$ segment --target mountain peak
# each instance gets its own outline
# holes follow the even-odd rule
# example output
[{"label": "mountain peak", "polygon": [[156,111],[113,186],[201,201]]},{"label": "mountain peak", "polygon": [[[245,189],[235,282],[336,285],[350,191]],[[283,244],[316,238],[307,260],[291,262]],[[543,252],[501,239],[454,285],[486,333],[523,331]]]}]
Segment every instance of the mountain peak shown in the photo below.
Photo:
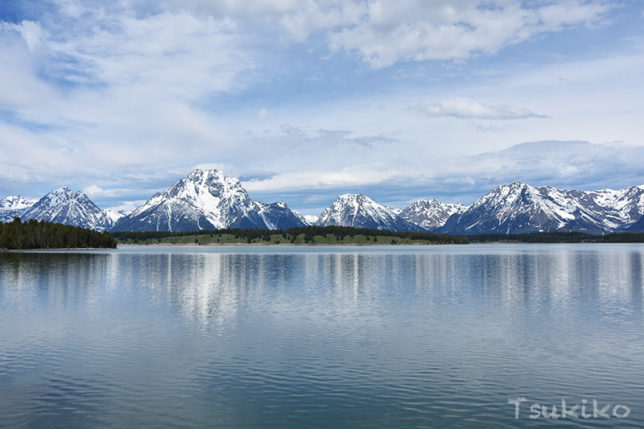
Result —
[{"label": "mountain peak", "polygon": [[316,224],[319,226],[349,226],[359,228],[365,228],[398,231],[420,231],[424,229],[407,221],[402,218],[392,209],[376,202],[370,198],[362,194],[343,194],[327,208],[322,212]]},{"label": "mountain peak", "polygon": [[216,169],[207,169],[195,168],[188,174],[187,178],[191,179],[195,178],[199,178],[215,176],[223,176],[223,174],[220,170]]},{"label": "mountain peak", "polygon": [[227,180],[238,182],[237,178],[233,178],[225,176],[224,173],[217,169],[204,169],[196,168],[189,173],[185,180],[204,183],[211,182],[221,182]]},{"label": "mountain peak", "polygon": [[497,185],[499,186],[495,187],[493,191],[504,190],[520,190],[532,188],[534,187],[519,181],[514,181],[513,183],[507,184]]},{"label": "mountain peak", "polygon": [[36,200],[25,198],[19,195],[15,195],[13,196],[9,196],[4,199],[0,200],[0,222],[10,222],[16,217],[21,217],[24,212],[37,202]]},{"label": "mountain peak", "polygon": [[430,230],[435,230],[444,225],[447,220],[453,215],[463,212],[467,207],[460,204],[450,203],[444,203],[434,199],[425,199],[416,201],[401,211],[400,216],[407,221],[420,226],[425,229]]},{"label": "mountain peak", "polygon": [[109,229],[114,222],[90,200],[84,193],[71,191],[68,187],[63,186],[55,189],[47,194],[23,212],[20,217],[24,220],[28,220],[33,219],[99,230],[99,231]]},{"label": "mountain peak", "polygon": [[485,195],[458,216],[450,218],[441,229],[442,232],[461,234],[494,233],[522,233],[564,231],[576,231],[599,234],[613,232],[633,223],[644,213],[644,190],[634,187],[621,190],[606,189],[595,191],[564,190],[548,186],[535,187],[517,182],[510,185],[502,185]]},{"label": "mountain peak", "polygon": [[66,186],[62,186],[60,187],[55,189],[48,193],[51,194],[74,194],[78,193],[71,190],[71,189]]},{"label": "mountain peak", "polygon": [[350,201],[365,202],[369,202],[373,201],[372,199],[363,194],[357,193],[346,193],[339,195],[339,196],[337,200],[340,201]]},{"label": "mountain peak", "polygon": [[190,231],[229,228],[285,228],[305,225],[285,204],[266,204],[252,201],[238,179],[226,176],[218,169],[193,169],[185,179],[178,180],[167,190],[151,198],[129,215],[120,219],[114,227],[114,231]]}]

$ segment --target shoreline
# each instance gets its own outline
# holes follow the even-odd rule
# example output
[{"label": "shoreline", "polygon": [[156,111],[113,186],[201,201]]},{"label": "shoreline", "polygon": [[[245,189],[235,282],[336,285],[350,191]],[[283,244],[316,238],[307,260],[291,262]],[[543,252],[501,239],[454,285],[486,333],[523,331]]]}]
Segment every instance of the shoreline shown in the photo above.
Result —
[{"label": "shoreline", "polygon": [[54,250],[58,251],[73,250],[109,250],[111,249],[116,251],[117,247],[79,247],[69,248],[63,247],[65,248],[32,248],[14,249],[10,249],[0,248],[0,253],[11,253],[16,252],[35,251],[33,252],[40,251],[50,251]]},{"label": "shoreline", "polygon": [[423,246],[446,245],[453,245],[472,244],[470,243],[463,243],[459,244],[455,243],[438,243],[434,244],[420,243],[399,243],[395,244],[385,243],[380,244],[340,243],[321,243],[317,244],[303,243],[299,244],[293,243],[254,243],[240,242],[238,243],[203,243],[205,244],[187,243],[119,243],[117,247],[140,246],[188,246],[199,247],[222,246],[291,246],[296,247],[309,246],[313,247],[314,246],[407,246],[414,245]]}]

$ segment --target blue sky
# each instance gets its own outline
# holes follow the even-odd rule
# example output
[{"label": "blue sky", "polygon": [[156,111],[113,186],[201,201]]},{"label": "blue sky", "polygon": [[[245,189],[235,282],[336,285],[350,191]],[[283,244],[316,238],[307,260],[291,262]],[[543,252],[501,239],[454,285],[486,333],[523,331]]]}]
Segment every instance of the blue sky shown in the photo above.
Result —
[{"label": "blue sky", "polygon": [[359,192],[397,208],[423,197],[469,203],[497,185],[514,181],[581,189],[616,188],[644,184],[644,3],[637,1],[568,0],[562,1],[395,0],[351,1],[318,0],[178,1],[25,0],[0,2],[0,197],[17,193],[35,198],[62,184],[85,192],[101,207],[134,207],[197,167],[216,167],[242,180],[252,198],[262,201],[283,200],[304,214],[317,214],[342,192]]}]

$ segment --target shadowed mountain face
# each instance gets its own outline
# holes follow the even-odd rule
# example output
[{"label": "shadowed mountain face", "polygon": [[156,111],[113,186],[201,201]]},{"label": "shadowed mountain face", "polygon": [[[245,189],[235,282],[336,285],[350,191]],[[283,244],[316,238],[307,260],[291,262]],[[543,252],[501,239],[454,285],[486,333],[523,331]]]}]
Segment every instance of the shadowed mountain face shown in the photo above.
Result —
[{"label": "shadowed mountain face", "polygon": [[304,222],[283,203],[266,204],[252,201],[238,179],[226,177],[218,170],[202,170],[198,169],[193,171],[185,178],[178,181],[167,190],[154,196],[143,205],[118,221],[112,231],[190,231],[227,228],[264,228],[271,229],[304,226]]},{"label": "shadowed mountain face", "polygon": [[419,200],[402,210],[389,208],[361,194],[343,194],[318,216],[307,219],[291,209],[284,202],[268,203],[252,201],[238,179],[229,177],[217,170],[202,170],[196,169],[165,191],[155,195],[129,215],[113,210],[101,210],[85,194],[63,187],[52,191],[39,200],[30,200],[16,195],[0,200],[0,222],[8,222],[19,216],[24,222],[33,219],[83,227],[97,230],[124,231],[191,231],[233,228],[284,229],[314,224],[320,226],[345,226],[396,231],[430,231],[466,235],[490,233],[502,234],[573,231],[594,234],[603,234],[621,231],[644,232],[644,186],[635,186],[619,190],[605,189],[594,191],[563,190],[551,187],[534,187],[520,182],[499,186],[468,207],[458,204],[448,204],[433,200]]},{"label": "shadowed mountain face", "polygon": [[399,214],[402,218],[429,231],[434,231],[443,226],[449,217],[456,213],[462,213],[467,207],[460,204],[443,203],[433,199],[431,200],[419,200],[415,202],[408,207],[402,210]]},{"label": "shadowed mountain face", "polygon": [[21,217],[23,213],[36,203],[37,200],[25,198],[19,195],[14,196],[10,196],[0,201],[0,222],[11,222],[16,217]]},{"label": "shadowed mountain face", "polygon": [[634,223],[627,228],[626,227],[626,231],[631,232],[644,232],[644,215],[640,217],[638,221]]},{"label": "shadowed mountain face", "polygon": [[382,230],[401,231],[423,231],[423,228],[404,219],[392,209],[380,204],[365,196],[360,194],[343,194],[332,205],[323,211],[316,223],[319,226],[349,226],[359,228],[366,228]]},{"label": "shadowed mountain face", "polygon": [[510,185],[499,186],[476,202],[462,213],[452,215],[439,230],[446,233],[463,234],[496,233],[508,234],[517,233],[567,231],[576,231],[594,234],[602,234],[624,229],[638,220],[644,211],[644,188],[638,186],[621,190],[579,191],[570,191],[547,187],[537,188],[516,182]]},{"label": "shadowed mountain face", "polygon": [[20,216],[23,221],[27,221],[32,219],[82,227],[101,231],[110,229],[114,223],[113,219],[92,202],[83,192],[74,192],[64,186],[50,192],[24,211]]}]

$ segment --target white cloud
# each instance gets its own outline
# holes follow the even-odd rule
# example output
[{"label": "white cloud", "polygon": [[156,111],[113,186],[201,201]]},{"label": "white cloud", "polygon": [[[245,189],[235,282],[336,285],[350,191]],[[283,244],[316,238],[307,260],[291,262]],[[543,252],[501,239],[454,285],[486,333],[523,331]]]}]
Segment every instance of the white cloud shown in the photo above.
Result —
[{"label": "white cloud", "polygon": [[100,187],[96,185],[90,185],[84,188],[83,187],[83,192],[89,196],[91,199],[91,197],[100,196],[104,194],[105,190]]},{"label": "white cloud", "polygon": [[[367,63],[376,68],[388,67],[400,61],[459,60],[478,54],[494,54],[507,45],[516,44],[541,34],[561,31],[569,27],[582,25],[591,26],[603,22],[607,14],[615,5],[603,0],[563,0],[556,2],[531,2],[527,4],[518,0],[313,0],[251,0],[242,2],[199,0],[167,0],[159,2],[144,0],[132,0],[128,6],[140,14],[152,11],[167,10],[177,13],[189,12],[197,16],[231,20],[277,40],[285,36],[292,41],[305,42],[313,35],[320,34],[327,38],[329,49],[335,53],[341,51],[354,52]],[[78,14],[79,3],[71,0],[57,0],[63,10]],[[281,29],[281,34],[274,34],[276,29]]]},{"label": "white cloud", "polygon": [[241,42],[235,25],[231,20],[207,18],[201,19],[186,13],[162,13],[153,16],[139,17],[126,15],[94,16],[90,27],[58,34],[50,34],[46,41],[47,67],[41,71],[53,78],[81,84],[104,85],[111,88],[136,88],[139,92],[156,91],[145,95],[190,99],[213,92],[234,90],[238,83],[236,79],[241,72],[252,67],[252,63],[240,47]]},{"label": "white cloud", "polygon": [[13,30],[18,32],[28,47],[28,50],[33,52],[39,45],[43,35],[43,31],[39,23],[28,20],[23,20],[20,24],[4,23],[0,21],[0,30]]},{"label": "white cloud", "polygon": [[464,119],[483,119],[502,120],[515,119],[538,118],[544,118],[544,115],[537,114],[527,109],[504,105],[493,105],[485,104],[466,98],[453,98],[434,104],[418,104],[410,107],[413,109],[421,112],[431,117],[452,117]]},{"label": "white cloud", "polygon": [[252,193],[261,199],[266,195],[273,197],[281,194],[288,201],[288,195],[309,194],[314,203],[325,202],[320,207],[334,199],[341,192],[364,192],[381,201],[387,201],[394,206],[402,207],[413,199],[450,195],[450,200],[468,204],[495,186],[519,180],[534,185],[550,185],[571,189],[597,189],[609,187],[620,188],[643,184],[644,176],[639,162],[644,156],[644,148],[617,144],[595,144],[579,141],[542,141],[519,144],[501,151],[487,152],[472,156],[462,156],[431,165],[431,169],[419,170],[409,170],[364,164],[348,168],[285,172],[263,180],[244,182],[244,186]]},{"label": "white cloud", "polygon": [[365,4],[366,9],[360,20],[330,31],[330,46],[333,51],[345,50],[358,52],[365,62],[376,68],[388,67],[400,61],[447,60],[464,59],[477,54],[494,54],[507,45],[519,43],[539,34],[560,31],[569,26],[598,24],[611,7],[606,2],[596,1],[568,0],[558,3],[542,3],[533,8],[523,7],[519,1],[442,0],[427,1],[415,0],[375,0]]},{"label": "white cloud", "polygon": [[[455,0],[418,1],[252,0],[245,2],[198,0],[140,0],[105,2],[98,0],[54,0],[59,8],[30,16],[31,21],[0,23],[0,190],[12,194],[17,187],[67,185],[80,189],[92,183],[95,198],[116,205],[115,197],[142,199],[170,184],[196,164],[217,165],[233,176],[255,176],[253,192],[291,190],[378,185],[385,180],[415,183],[428,175],[427,170],[448,171],[442,162],[448,157],[501,149],[518,141],[551,139],[620,140],[641,145],[642,98],[634,96],[641,87],[642,57],[641,40],[620,43],[606,31],[608,51],[590,46],[579,55],[572,48],[586,45],[586,40],[570,41],[570,56],[559,56],[537,36],[567,28],[602,23],[611,4],[595,0],[586,1],[536,2]],[[476,67],[463,60],[530,39],[521,61],[503,57],[478,61]],[[432,117],[469,118],[473,121],[433,120],[409,112],[410,105]],[[543,112],[553,117],[546,121],[497,120],[541,117]],[[429,59],[439,59],[441,64],[401,64]],[[388,71],[356,66],[361,60],[377,69],[392,66]],[[453,98],[464,93],[470,98]]]},{"label": "white cloud", "polygon": [[243,74],[255,67],[244,46],[244,35],[231,20],[194,16],[184,12],[137,15],[127,9],[107,11],[100,7],[92,8],[75,1],[64,1],[64,15],[44,16],[41,22],[24,21],[19,24],[0,23],[0,108],[5,112],[0,119],[0,177],[6,181],[24,177],[32,183],[57,181],[59,177],[82,177],[91,183],[100,176],[124,174],[134,169],[154,175],[159,165],[190,164],[212,152],[214,146],[221,150],[233,144],[227,136],[225,123],[197,105],[201,100],[218,93],[233,93],[245,85]]}]

